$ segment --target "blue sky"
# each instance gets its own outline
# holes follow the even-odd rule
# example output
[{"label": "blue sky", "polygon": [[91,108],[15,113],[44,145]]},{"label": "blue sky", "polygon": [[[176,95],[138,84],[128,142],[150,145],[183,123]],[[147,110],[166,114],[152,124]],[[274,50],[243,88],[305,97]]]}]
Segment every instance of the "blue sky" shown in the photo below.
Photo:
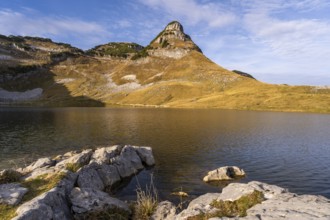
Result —
[{"label": "blue sky", "polygon": [[64,42],[83,49],[88,49],[97,45],[115,41],[124,42],[135,42],[145,46],[172,20],[177,20],[181,22],[186,32],[211,60],[230,70],[235,69],[247,72],[255,76],[259,80],[270,83],[285,83],[295,85],[303,84],[316,85],[330,85],[330,0],[324,0],[124,0],[12,0],[2,0],[0,4],[0,34],[11,35],[23,35],[47,37],[59,42]]}]

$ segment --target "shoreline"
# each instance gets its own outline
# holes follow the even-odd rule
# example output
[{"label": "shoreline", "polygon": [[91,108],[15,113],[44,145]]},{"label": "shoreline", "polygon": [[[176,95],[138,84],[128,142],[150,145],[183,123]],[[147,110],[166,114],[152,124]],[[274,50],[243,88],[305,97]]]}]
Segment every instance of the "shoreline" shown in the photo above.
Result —
[{"label": "shoreline", "polygon": [[[125,146],[114,145],[112,146],[94,149],[87,149],[80,152],[72,151],[53,158],[41,158],[26,167],[15,170],[0,171],[0,212],[5,219],[24,220],[40,219],[45,220],[55,220],[84,219],[88,217],[100,217],[110,213],[121,216],[125,219],[136,219],[136,210],[131,208],[128,204],[137,204],[136,201],[124,202],[112,196],[111,191],[119,187],[123,180],[133,176],[142,169],[155,164],[151,147]],[[208,193],[191,200],[186,208],[180,207],[168,201],[157,201],[150,215],[151,219],[158,220],[213,219],[237,219],[290,219],[294,218],[299,219],[323,219],[330,218],[330,200],[322,196],[314,195],[298,195],[278,186],[255,181],[245,183],[231,183],[218,193]],[[36,182],[40,182],[48,187],[40,191],[34,189]],[[181,198],[189,196],[182,191],[176,194]],[[230,207],[230,212],[223,212],[223,205]],[[8,195],[8,189],[16,191],[16,193]],[[237,207],[242,207],[240,211],[236,212]],[[92,201],[100,201],[96,203]]]},{"label": "shoreline", "polygon": [[4,103],[0,102],[0,108],[35,108],[46,109],[69,108],[93,108],[124,109],[160,109],[183,110],[215,110],[238,111],[258,112],[273,113],[287,113],[310,114],[315,114],[330,115],[330,109],[326,111],[313,111],[293,110],[287,110],[265,109],[238,109],[232,108],[210,107],[176,107],[156,105],[131,104],[105,104],[105,106],[62,106],[37,104],[36,106],[34,102],[23,103],[19,104],[12,104],[15,102],[9,103]]}]

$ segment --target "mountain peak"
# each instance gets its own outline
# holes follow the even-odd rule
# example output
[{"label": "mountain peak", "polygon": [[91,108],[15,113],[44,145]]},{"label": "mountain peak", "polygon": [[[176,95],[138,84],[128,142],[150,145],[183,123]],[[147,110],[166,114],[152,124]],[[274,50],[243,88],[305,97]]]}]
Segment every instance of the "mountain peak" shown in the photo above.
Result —
[{"label": "mountain peak", "polygon": [[184,32],[183,27],[178,21],[174,21],[170,22],[166,27],[165,30],[168,31],[177,31]]},{"label": "mountain peak", "polygon": [[200,52],[202,52],[198,46],[193,42],[189,35],[185,34],[183,26],[177,21],[172,21],[165,27],[163,31],[159,33],[157,37],[151,42],[149,46],[155,51],[150,53],[154,55],[159,56],[166,56],[175,58],[179,58],[185,55],[189,52],[193,50]]}]

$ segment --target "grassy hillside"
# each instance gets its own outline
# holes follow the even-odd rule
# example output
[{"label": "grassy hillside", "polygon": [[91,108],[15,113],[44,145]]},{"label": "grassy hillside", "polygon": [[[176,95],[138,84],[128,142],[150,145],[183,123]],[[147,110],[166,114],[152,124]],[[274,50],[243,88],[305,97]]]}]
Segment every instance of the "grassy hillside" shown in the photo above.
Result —
[{"label": "grassy hillside", "polygon": [[[160,106],[165,107],[194,108],[213,108],[259,110],[319,112],[330,113],[330,89],[307,86],[274,85],[263,83],[227,70],[217,65],[198,52],[193,51],[188,55],[180,59],[152,57],[136,60],[130,60],[122,61],[88,57],[72,59],[52,68],[56,81],[61,82],[61,80],[72,96],[87,96],[92,99],[100,101],[108,105]],[[54,96],[59,95],[52,91]]]},{"label": "grassy hillside", "polygon": [[[23,104],[49,106],[109,106],[113,105],[146,106],[180,108],[212,108],[283,111],[314,112],[330,113],[330,87],[295,86],[266,84],[256,80],[249,75],[238,71],[229,71],[214,63],[204,56],[188,35],[180,32],[184,30],[179,24],[173,25],[167,30],[162,32],[145,48],[137,44],[131,43],[111,43],[98,46],[86,52],[82,51],[67,44],[55,43],[48,39],[25,37],[9,37],[0,35],[0,89],[11,91],[24,91],[35,88],[43,88],[43,93],[39,100],[24,102]],[[21,105],[22,103],[12,103]]]}]

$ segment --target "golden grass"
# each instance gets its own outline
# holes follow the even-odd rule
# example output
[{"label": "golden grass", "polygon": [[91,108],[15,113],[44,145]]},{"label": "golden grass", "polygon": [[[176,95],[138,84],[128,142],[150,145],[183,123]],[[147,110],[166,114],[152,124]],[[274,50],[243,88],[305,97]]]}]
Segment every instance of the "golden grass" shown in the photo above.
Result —
[{"label": "golden grass", "polygon": [[67,163],[65,167],[66,167],[66,169],[70,171],[75,173],[76,172],[83,166],[77,163]]},{"label": "golden grass", "polygon": [[[53,188],[64,178],[65,174],[63,173],[60,173],[49,176],[47,174],[41,175],[37,177],[34,179],[25,181],[21,183],[23,187],[27,187],[29,191],[25,194],[22,200],[21,204],[30,200]],[[12,206],[3,204],[0,204],[0,214],[1,220],[8,220],[13,218],[16,214],[16,210],[20,204],[16,206]]]},{"label": "golden grass", "polygon": [[134,207],[134,214],[133,219],[138,220],[148,220],[150,217],[154,212],[158,204],[158,193],[153,183],[153,182],[152,178],[149,186],[147,185],[145,190],[143,190],[140,186],[136,189],[137,195],[137,199],[136,203]]},{"label": "golden grass", "polygon": [[9,220],[15,217],[16,213],[17,206],[16,208],[16,206],[12,206],[4,204],[0,204],[0,219],[3,220]]},{"label": "golden grass", "polygon": [[65,173],[58,173],[50,176],[47,174],[41,175],[33,179],[22,182],[22,186],[28,188],[29,190],[24,196],[22,201],[25,202],[30,200],[45,192],[46,192],[53,188],[65,177]]},{"label": "golden grass", "polygon": [[[82,57],[72,58],[52,67],[50,71],[54,74],[54,79],[63,79],[70,78],[76,80],[60,84],[55,84],[50,81],[42,84],[44,91],[44,99],[35,103],[40,105],[61,106],[93,106],[97,105],[93,100],[99,101],[108,105],[124,105],[157,106],[175,108],[207,108],[253,110],[300,112],[313,112],[330,113],[330,89],[320,89],[308,86],[294,86],[266,84],[240,75],[227,70],[216,64],[197,51],[193,51],[180,59],[152,57],[135,61],[129,60],[107,59],[88,57]],[[113,90],[109,85],[109,78],[117,85],[122,85],[130,82],[122,78],[127,75],[136,75],[137,82],[142,86],[136,89]]]},{"label": "golden grass", "polygon": [[8,183],[15,182],[19,181],[21,176],[23,175],[18,172],[14,170],[5,170],[1,176],[0,177],[0,184],[4,184]]}]

